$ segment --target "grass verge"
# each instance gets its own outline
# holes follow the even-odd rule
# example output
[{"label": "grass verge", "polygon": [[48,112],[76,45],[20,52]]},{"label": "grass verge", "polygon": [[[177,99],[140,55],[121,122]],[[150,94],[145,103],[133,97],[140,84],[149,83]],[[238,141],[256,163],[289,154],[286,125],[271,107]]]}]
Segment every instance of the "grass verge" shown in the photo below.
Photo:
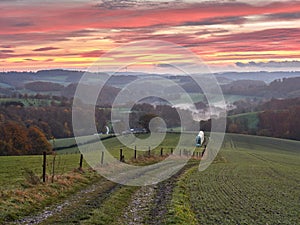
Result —
[{"label": "grass verge", "polygon": [[77,171],[70,172],[62,175],[56,175],[54,184],[50,182],[44,183],[38,183],[34,185],[27,181],[24,181],[21,187],[15,189],[5,190],[0,190],[0,224],[3,224],[7,222],[17,220],[27,215],[37,213],[41,210],[46,206],[50,205],[59,201],[60,200],[93,182],[100,178],[93,170],[87,170],[83,172]]},{"label": "grass verge", "polygon": [[139,187],[128,186],[124,186],[118,190],[111,195],[101,206],[100,208],[96,209],[91,213],[91,217],[87,220],[86,221],[82,221],[82,224],[90,224],[105,225],[109,224],[111,225],[120,224],[124,224],[121,219],[123,214],[130,201],[133,194]]},{"label": "grass verge", "polygon": [[168,224],[187,224],[194,225],[198,224],[197,220],[194,213],[191,208],[190,201],[190,197],[187,185],[189,176],[193,171],[197,169],[198,168],[193,167],[193,168],[186,171],[177,182],[176,186],[174,189],[171,202],[168,208],[168,212],[165,219],[167,225]]}]

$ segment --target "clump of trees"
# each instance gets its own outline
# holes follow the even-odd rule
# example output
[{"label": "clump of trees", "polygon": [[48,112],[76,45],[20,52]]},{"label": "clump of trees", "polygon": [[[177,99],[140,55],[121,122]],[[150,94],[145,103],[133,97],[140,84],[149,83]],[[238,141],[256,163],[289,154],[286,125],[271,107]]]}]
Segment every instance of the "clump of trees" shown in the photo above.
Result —
[{"label": "clump of trees", "polygon": [[50,153],[52,150],[51,146],[43,132],[38,128],[34,126],[26,127],[16,122],[10,121],[5,122],[0,122],[0,155],[4,156],[11,155],[33,155],[42,154],[43,151]]},{"label": "clump of trees", "polygon": [[[137,127],[144,128],[149,131],[149,123],[153,118],[158,117],[162,118],[166,124],[167,127],[170,128],[177,127],[181,125],[181,123],[179,115],[176,109],[168,105],[160,105],[154,106],[150,104],[144,103],[142,104],[137,104],[131,109],[130,118],[130,126],[133,127]],[[192,116],[191,119],[192,121]]]},{"label": "clump of trees", "polygon": [[[256,127],[250,126],[251,119],[246,117],[227,118],[227,126],[226,131],[230,133],[235,133],[257,135],[298,140],[300,140],[300,129],[299,131],[300,123],[300,98],[293,99],[273,99],[260,105],[256,107],[257,115],[257,123]],[[211,120],[206,121],[201,121],[200,124],[201,129],[205,131],[211,131]]]},{"label": "clump of trees", "polygon": [[[62,105],[54,106],[26,107],[21,107],[13,105],[9,107],[0,107],[0,122],[11,121],[15,121],[19,123],[24,126],[34,126],[39,128],[45,135],[49,139],[53,136],[56,138],[67,138],[73,136],[72,117],[72,110],[71,106],[66,106]],[[95,113],[95,118],[97,130],[101,130],[110,120],[110,110],[100,108],[96,108]]]},{"label": "clump of trees", "polygon": [[263,112],[259,114],[259,121],[257,134],[259,135],[276,137],[283,138],[288,138],[298,140],[300,140],[300,129],[299,131],[300,123],[300,106],[295,106],[285,110],[276,111],[268,110]]}]

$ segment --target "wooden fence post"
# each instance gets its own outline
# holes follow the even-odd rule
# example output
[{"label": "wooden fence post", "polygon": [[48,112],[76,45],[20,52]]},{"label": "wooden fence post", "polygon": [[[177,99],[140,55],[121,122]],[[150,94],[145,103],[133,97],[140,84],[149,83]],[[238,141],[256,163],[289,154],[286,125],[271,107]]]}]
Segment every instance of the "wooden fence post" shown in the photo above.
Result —
[{"label": "wooden fence post", "polygon": [[83,158],[83,154],[81,154],[80,157],[79,170],[82,170]]},{"label": "wooden fence post", "polygon": [[52,175],[51,182],[53,183],[54,182],[55,170],[55,166],[56,152],[53,158],[52,165]]},{"label": "wooden fence post", "polygon": [[120,149],[120,160],[122,163],[123,155],[123,151],[124,150]]},{"label": "wooden fence post", "polygon": [[43,175],[42,176],[43,182],[46,182],[46,153],[44,150],[43,155]]},{"label": "wooden fence post", "polygon": [[101,165],[103,165],[104,161],[104,152],[102,150],[101,157]]}]

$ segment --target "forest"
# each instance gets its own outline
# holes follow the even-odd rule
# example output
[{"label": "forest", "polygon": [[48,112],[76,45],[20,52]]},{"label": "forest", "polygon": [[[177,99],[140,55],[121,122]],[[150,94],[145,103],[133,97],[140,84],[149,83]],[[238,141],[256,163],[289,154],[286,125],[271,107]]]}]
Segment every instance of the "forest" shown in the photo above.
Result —
[{"label": "forest", "polygon": [[[276,99],[272,99],[264,103],[250,107],[249,104],[238,104],[239,108],[234,110],[235,112],[239,111],[243,113],[239,114],[233,114],[235,116],[227,116],[227,125],[226,130],[228,133],[232,133],[247,134],[264,136],[280,138],[284,138],[296,140],[300,140],[300,133],[299,129],[300,125],[300,98],[293,99],[284,99],[280,100]],[[200,128],[206,131],[210,131],[211,127],[211,119],[207,121],[200,121]],[[232,115],[230,111],[228,115]]]},{"label": "forest", "polygon": [[[7,79],[9,73],[1,77],[1,81],[8,85],[14,85],[15,89],[3,87],[0,105],[0,124],[1,130],[0,155],[36,154],[39,149],[49,150],[49,145],[47,141],[56,138],[66,138],[74,136],[72,125],[72,106],[74,95],[81,73],[72,73],[72,71],[63,71],[58,70],[55,78],[61,80],[61,76],[67,77],[65,83],[54,82],[49,76],[53,71],[42,71],[38,73],[15,74],[14,79]],[[278,79],[274,80],[268,84],[259,80],[240,80],[232,81],[227,78],[218,78],[225,96],[238,96],[239,100],[233,101],[233,108],[228,112],[226,132],[233,133],[248,134],[300,140],[300,132],[296,129],[300,127],[300,116],[299,77]],[[169,130],[176,130],[181,124],[178,112],[183,113],[188,120],[184,122],[189,127],[196,127],[205,131],[210,131],[212,119],[198,122],[193,120],[191,111],[172,107],[165,102],[155,105],[157,98],[150,98],[136,104],[131,108],[125,104],[121,106],[123,110],[130,110],[130,127],[126,127],[121,120],[116,125],[120,131],[125,131],[131,128],[139,128],[149,131],[149,121],[156,117],[161,117]],[[96,103],[95,112],[96,129],[99,133],[104,132],[104,127],[109,125],[111,132],[114,132],[111,122],[111,108],[114,100],[124,85],[136,79],[136,75],[126,76],[116,75],[104,86]],[[183,77],[172,76],[168,78],[177,82],[185,91],[194,95],[201,95],[202,91],[192,83],[190,79]],[[195,106],[198,110],[205,110],[208,106],[205,100],[196,99]],[[173,90],[173,85],[162,89],[165,94],[173,93],[173,99],[180,98]],[[90,85],[86,87],[88,95],[96,86]],[[44,81],[37,80],[37,76],[43,77]],[[34,142],[32,137],[37,137],[38,141]],[[82,104],[82,110],[86,106]],[[93,130],[85,132],[89,134]]]}]

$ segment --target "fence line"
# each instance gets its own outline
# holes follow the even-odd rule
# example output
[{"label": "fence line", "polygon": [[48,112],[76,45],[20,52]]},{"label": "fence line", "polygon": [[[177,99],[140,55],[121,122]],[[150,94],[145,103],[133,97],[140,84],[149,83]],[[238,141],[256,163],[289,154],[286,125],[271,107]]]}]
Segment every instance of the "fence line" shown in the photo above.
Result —
[{"label": "fence line", "polygon": [[[144,152],[141,156],[147,157],[154,156],[164,157],[170,155],[174,155],[174,148],[170,148],[169,155],[167,152],[163,147],[160,148],[160,152],[158,149],[152,149],[149,145],[148,148],[146,155]],[[182,157],[186,157],[191,156],[194,158],[198,158],[202,157],[205,150],[201,151],[197,151],[192,153],[188,150],[184,148],[185,149],[179,149],[179,154],[176,154],[177,156]],[[42,177],[42,181],[45,182],[47,181],[47,153],[43,151]],[[127,149],[120,148],[119,151],[119,161],[121,162],[125,162],[125,152],[131,151]],[[56,155],[54,155],[54,159],[52,161],[52,165],[49,165],[49,168],[51,168],[52,178],[52,183],[54,179],[54,174],[57,174],[55,170],[56,169],[54,164],[57,163],[55,159]],[[80,153],[79,160],[79,165],[78,170],[83,170],[83,165],[84,155]],[[138,159],[138,153],[137,146],[134,146],[132,159]],[[104,165],[105,153],[104,151],[101,152],[100,165],[102,166]],[[60,155],[77,154],[81,152],[77,151],[72,153],[57,154]],[[60,163],[60,158],[58,162]]]}]

